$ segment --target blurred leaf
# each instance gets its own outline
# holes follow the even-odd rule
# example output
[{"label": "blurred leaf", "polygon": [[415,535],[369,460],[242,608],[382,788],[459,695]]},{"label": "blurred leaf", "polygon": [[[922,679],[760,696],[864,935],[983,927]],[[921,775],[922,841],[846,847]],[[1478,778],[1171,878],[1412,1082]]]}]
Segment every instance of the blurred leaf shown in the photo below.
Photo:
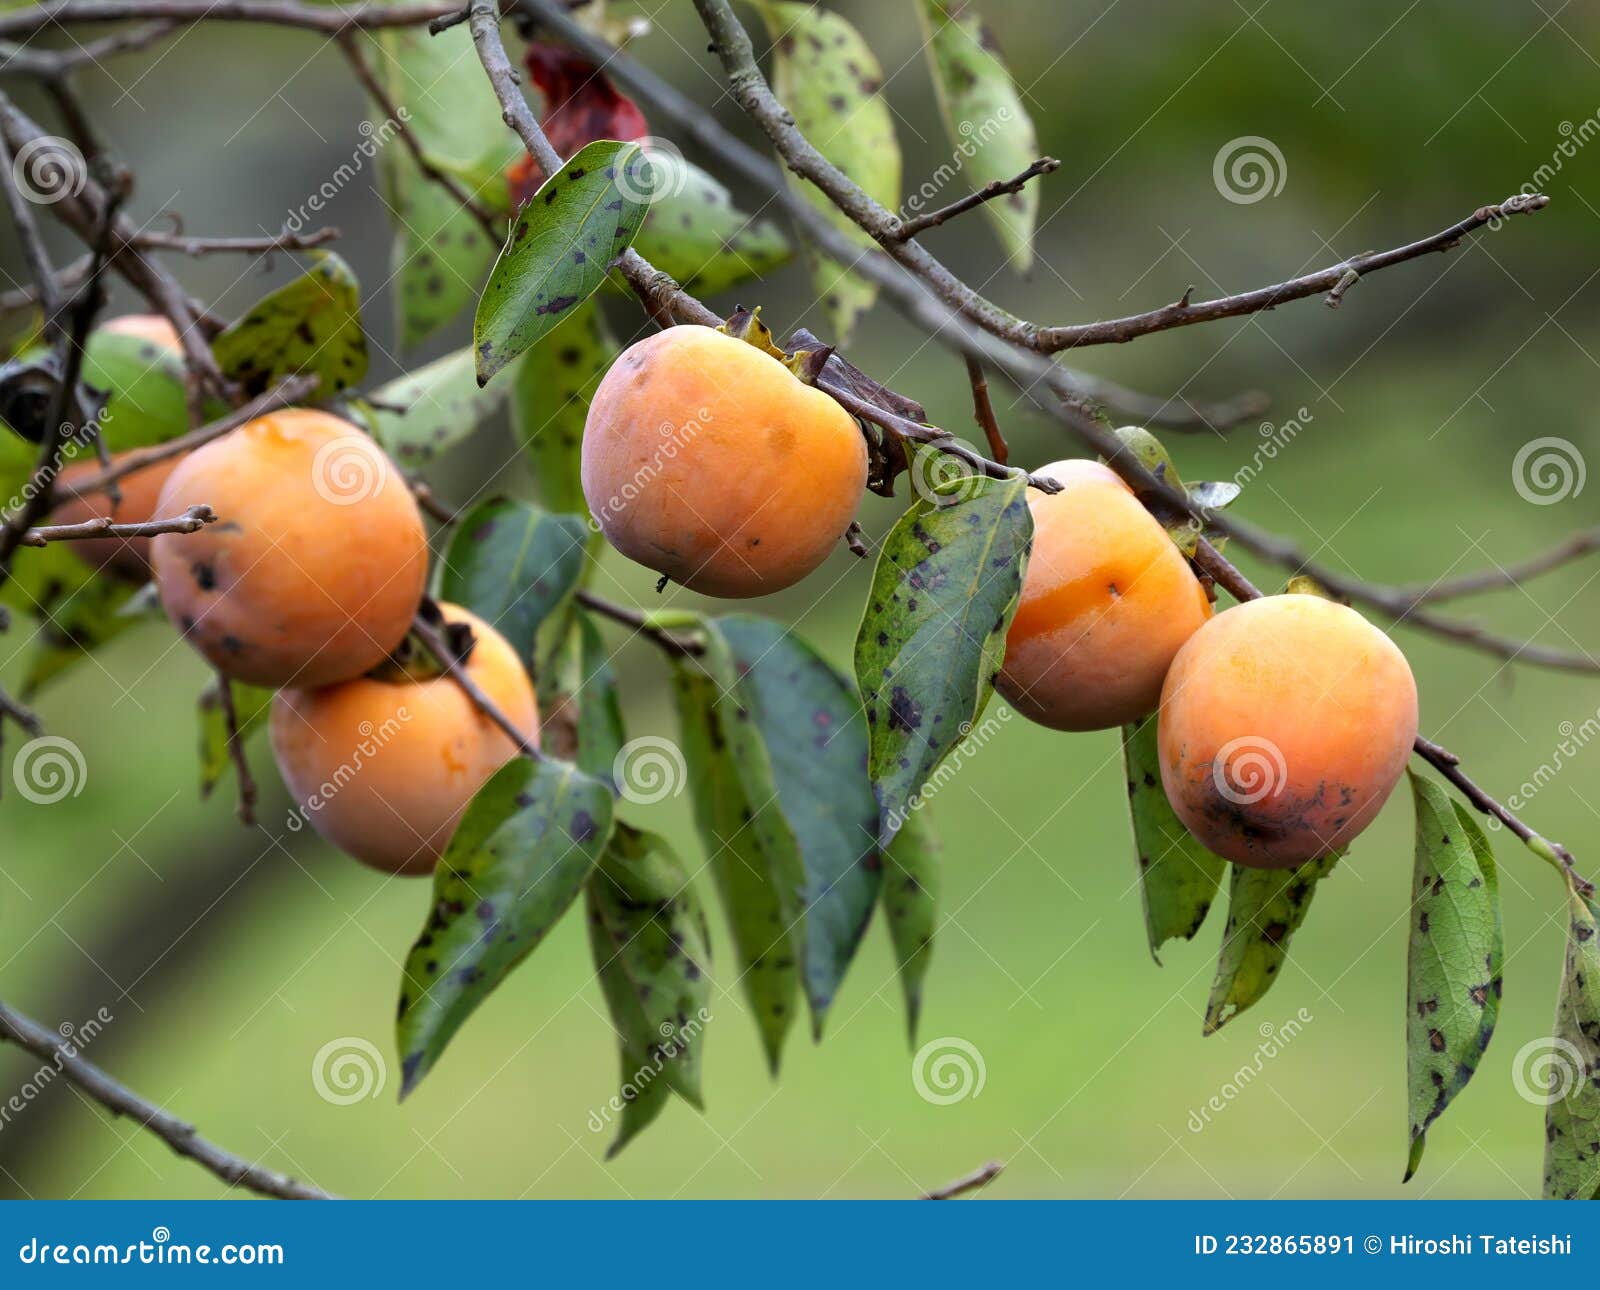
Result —
[{"label": "blurred leaf", "polygon": [[588,525],[576,516],[552,515],[520,500],[501,498],[479,503],[457,522],[441,568],[440,598],[463,606],[498,629],[530,669],[536,657],[535,643],[539,627],[573,590],[583,566]]},{"label": "blurred leaf", "polygon": [[737,696],[765,746],[783,813],[798,842],[806,874],[803,982],[812,1013],[814,1037],[820,1039],[825,1016],[864,935],[882,883],[882,867],[876,843],[877,807],[867,775],[868,737],[855,688],[800,639],[774,620],[740,615],[713,620],[730,649],[737,675]]},{"label": "blurred leaf", "polygon": [[[476,57],[465,25],[431,36],[420,28],[385,29],[372,36],[382,53],[374,68],[390,99],[405,112],[405,124],[432,163],[453,173],[489,210],[510,211],[504,170],[522,149],[503,125],[499,105]],[[425,176],[402,142],[388,138],[394,124],[373,120],[371,137],[380,143],[379,166],[394,225],[392,276],[397,280],[401,343],[412,346],[427,337],[474,300],[498,250],[472,215],[463,209],[449,192]]]},{"label": "blurred leaf", "polygon": [[670,1090],[701,1110],[701,1034],[709,1017],[709,938],[705,915],[691,887],[687,870],[663,838],[620,824],[585,887],[591,949],[618,1041],[621,1070],[621,1122],[606,1157],[612,1158],[660,1113]]},{"label": "blurred leaf", "polygon": [[1216,973],[1207,1007],[1203,1031],[1208,1036],[1265,995],[1285,961],[1292,936],[1304,920],[1318,881],[1330,872],[1340,856],[1330,855],[1291,869],[1257,869],[1233,864],[1228,917]]},{"label": "blurred leaf", "polygon": [[[1032,120],[991,36],[974,6],[963,0],[919,0],[918,9],[926,39],[924,47],[930,62],[949,139],[957,154],[955,165],[969,174],[968,187],[975,192],[991,183],[1013,179],[1038,159],[1038,144]],[[1026,271],[1033,260],[1032,242],[1039,202],[1038,182],[1030,182],[1020,190],[983,203],[982,210],[997,232],[1016,269]],[[962,194],[953,193],[936,197],[933,206],[947,204]]]},{"label": "blurred leaf", "polygon": [[756,1020],[770,1069],[776,1075],[785,1035],[794,1018],[804,944],[806,875],[798,841],[781,807],[768,750],[738,695],[736,666],[717,627],[706,624],[707,651],[695,662],[680,661],[674,669],[684,759],[697,823],[733,936],[739,978]]},{"label": "blurred leaf", "polygon": [[1018,599],[1032,535],[1032,520],[1025,500],[1026,480],[1019,475],[1002,480],[964,477],[952,481],[935,502],[918,498],[884,539],[856,643],[855,668],[869,724],[871,747],[870,774],[879,805],[879,839],[887,845],[928,777],[983,713],[1003,658],[1005,636]]},{"label": "blurred leaf", "polygon": [[548,332],[601,284],[613,260],[628,248],[643,218],[654,180],[642,149],[637,145],[602,140],[584,147],[522,207],[479,300],[473,327],[478,381],[483,384]]},{"label": "blurred leaf", "polygon": [[[853,26],[835,13],[793,0],[756,0],[773,42],[772,88],[798,128],[832,164],[888,210],[899,208],[902,162],[890,108],[881,91],[884,75],[875,55]],[[815,286],[836,344],[847,342],[860,316],[872,307],[878,289],[830,260],[819,260],[806,244]],[[785,171],[786,180],[840,231],[862,247],[874,247],[876,243],[815,186]]]},{"label": "blurred leaf", "polygon": [[317,393],[323,397],[356,384],[366,375],[368,363],[367,344],[360,318],[359,282],[344,260],[331,252],[316,250],[305,253],[312,263],[302,275],[259,300],[242,318],[227,328],[213,343],[215,357],[226,375],[240,382],[248,395],[260,394],[283,378],[300,372],[316,374],[322,382]]},{"label": "blurred leaf", "polygon": [[1427,1130],[1472,1077],[1494,1031],[1501,999],[1503,947],[1496,868],[1490,846],[1478,824],[1435,783],[1413,773],[1410,777],[1416,812],[1416,851],[1410,921],[1406,1018],[1410,1145],[1405,1181],[1415,1174],[1425,1149]]},{"label": "blurred leaf", "polygon": [[100,434],[107,449],[116,452],[158,444],[181,435],[190,428],[182,357],[165,347],[137,336],[100,329],[92,334],[85,349],[81,382],[107,397],[99,419]]},{"label": "blurred leaf", "polygon": [[[200,734],[200,792],[202,799],[207,799],[233,764],[229,746],[227,723],[216,684],[202,692],[198,703]],[[239,682],[230,682],[239,729],[238,736],[242,742],[264,726],[275,691]]]},{"label": "blurred leaf", "polygon": [[162,619],[161,609],[140,599],[140,585],[94,569],[71,551],[71,543],[57,543],[38,548],[19,548],[13,557],[11,576],[0,589],[0,602],[36,621],[36,628],[22,651],[27,659],[19,691],[25,700],[65,670],[142,620]]},{"label": "blurred leaf", "polygon": [[1549,1063],[1543,1068],[1551,1075],[1547,1107],[1543,1194],[1546,1199],[1600,1199],[1600,942],[1594,910],[1575,892],[1569,892],[1569,932]]},{"label": "blurred leaf", "polygon": [[575,760],[582,770],[617,790],[613,775],[616,760],[627,738],[618,689],[605,643],[590,616],[575,605],[568,606],[553,646],[544,653],[544,663],[536,672],[543,744],[555,755]]},{"label": "blurred leaf", "polygon": [[1228,863],[1207,850],[1182,824],[1170,805],[1161,780],[1157,741],[1157,717],[1152,715],[1122,728],[1123,753],[1148,940],[1153,959],[1159,964],[1159,949],[1170,938],[1192,939],[1202,925]]},{"label": "blurred leaf", "polygon": [[423,931],[408,954],[403,973],[397,1029],[402,1066],[402,1099],[426,1076],[465,1019],[542,940],[578,896],[611,834],[613,798],[604,785],[562,762],[515,757],[486,782],[469,805],[433,875],[433,906]]},{"label": "blurred leaf", "polygon": [[[422,467],[458,444],[498,410],[505,397],[505,388],[488,389],[477,386],[473,352],[464,347],[381,386],[371,397],[376,404],[372,414],[375,437],[404,470]],[[389,411],[390,406],[404,408],[403,412]]]},{"label": "blurred leaf", "polygon": [[923,982],[931,959],[940,884],[938,861],[940,846],[924,804],[909,813],[884,856],[885,870],[881,896],[906,1005],[909,1041],[914,1044],[922,1005]]},{"label": "blurred leaf", "polygon": [[793,251],[780,228],[770,221],[746,214],[735,206],[727,189],[717,179],[662,146],[646,150],[658,188],[633,246],[657,268],[669,274],[685,288],[704,297],[773,272],[789,260]]},{"label": "blurred leaf", "polygon": [[590,401],[603,375],[619,352],[605,325],[596,301],[592,298],[575,307],[541,341],[530,348],[518,362],[511,391],[512,424],[533,468],[535,498],[549,510],[588,515],[580,478],[581,442]]}]

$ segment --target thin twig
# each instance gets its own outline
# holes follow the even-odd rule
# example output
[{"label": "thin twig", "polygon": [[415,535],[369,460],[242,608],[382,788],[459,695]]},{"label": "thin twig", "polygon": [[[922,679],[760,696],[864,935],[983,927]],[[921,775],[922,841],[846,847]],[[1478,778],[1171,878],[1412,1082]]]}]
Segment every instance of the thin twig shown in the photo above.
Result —
[{"label": "thin twig", "polygon": [[1573,534],[1554,547],[1517,564],[1480,570],[1458,576],[1395,589],[1397,594],[1407,596],[1413,605],[1438,602],[1520,584],[1600,549],[1600,526]]},{"label": "thin twig", "polygon": [[43,308],[46,335],[52,338],[58,336],[61,293],[31,204],[20,191],[18,172],[13,151],[4,137],[0,134],[0,190],[21,244],[24,259],[34,280],[34,289]]},{"label": "thin twig", "polygon": [[12,698],[4,689],[0,687],[0,718],[10,719],[22,728],[32,737],[36,737],[43,732],[43,726],[36,714],[27,706]]},{"label": "thin twig", "polygon": [[20,539],[20,545],[42,547],[52,542],[109,538],[129,538],[152,537],[164,534],[192,533],[217,519],[217,515],[209,505],[191,505],[182,516],[131,523],[116,523],[109,517],[100,517],[74,524],[34,527],[27,530]]},{"label": "thin twig", "polygon": [[250,1162],[200,1136],[196,1128],[136,1093],[82,1057],[70,1040],[0,1002],[0,1040],[12,1042],[55,1068],[94,1101],[118,1116],[126,1116],[165,1142],[177,1154],[192,1160],[232,1187],[242,1187],[262,1195],[284,1199],[333,1199],[326,1191]]},{"label": "thin twig", "polygon": [[69,491],[76,496],[83,496],[106,490],[116,481],[154,464],[189,452],[228,433],[249,421],[298,402],[317,387],[319,380],[315,375],[301,374],[286,378],[276,386],[219,419],[166,442],[123,454],[114,466],[90,478],[72,483]]},{"label": "thin twig", "polygon": [[241,728],[231,682],[228,677],[219,672],[215,675],[219,705],[223,715],[227,749],[235,768],[237,784],[236,816],[243,825],[255,825],[254,809],[258,796],[258,788],[250,767]]},{"label": "thin twig", "polygon": [[985,434],[992,458],[1004,466],[1008,461],[1009,449],[998,424],[991,400],[986,377],[981,363],[969,356],[965,359],[973,400],[975,418]]},{"label": "thin twig", "polygon": [[942,1186],[923,1193],[919,1198],[923,1200],[946,1200],[955,1198],[968,1192],[984,1188],[1003,1171],[1004,1165],[999,1161],[990,1161],[977,1169]]},{"label": "thin twig", "polygon": [[328,226],[303,234],[287,230],[272,236],[209,237],[145,230],[137,233],[130,239],[133,245],[142,249],[167,250],[195,257],[217,254],[267,254],[316,248],[341,236],[340,228]]},{"label": "thin twig", "polygon": [[459,4],[393,5],[375,0],[351,5],[329,6],[299,3],[294,0],[61,0],[0,15],[0,36],[23,36],[51,26],[158,18],[182,25],[202,21],[224,21],[291,26],[334,36],[348,30],[419,26],[455,11]]},{"label": "thin twig", "polygon": [[0,75],[20,74],[54,80],[81,67],[97,65],[118,54],[140,50],[158,42],[177,29],[178,23],[162,21],[114,33],[104,37],[58,49],[39,49],[9,42],[0,42]]},{"label": "thin twig", "polygon": [[703,646],[698,642],[684,638],[651,623],[644,613],[612,602],[586,589],[581,588],[574,594],[577,602],[593,612],[629,628],[645,637],[671,655],[682,657],[696,656],[704,652]]},{"label": "thin twig", "polygon": [[389,95],[363,54],[358,44],[359,36],[353,31],[346,31],[337,36],[337,42],[356,76],[388,121],[393,122],[401,141],[424,176],[447,191],[455,201],[477,221],[492,245],[498,245],[504,237],[504,227],[454,177],[434,164],[407,124],[408,114]]},{"label": "thin twig", "polygon": [[[0,315],[12,313],[45,304],[38,284],[29,284],[0,293]],[[52,280],[54,292],[63,295],[76,289],[87,277],[92,261],[92,255],[86,253],[55,273]],[[0,135],[0,146],[4,143],[3,135]]]},{"label": "thin twig", "polygon": [[482,689],[470,675],[434,626],[419,614],[413,621],[413,630],[444,670],[458,685],[479,710],[503,731],[520,753],[536,761],[544,759],[539,750]]},{"label": "thin twig", "polygon": [[895,239],[901,241],[914,237],[930,228],[938,226],[968,211],[998,198],[1020,192],[1031,179],[1055,171],[1061,163],[1052,157],[1043,157],[1033,162],[1023,171],[1011,179],[993,181],[982,188],[943,207],[908,220],[901,221],[894,233]]}]

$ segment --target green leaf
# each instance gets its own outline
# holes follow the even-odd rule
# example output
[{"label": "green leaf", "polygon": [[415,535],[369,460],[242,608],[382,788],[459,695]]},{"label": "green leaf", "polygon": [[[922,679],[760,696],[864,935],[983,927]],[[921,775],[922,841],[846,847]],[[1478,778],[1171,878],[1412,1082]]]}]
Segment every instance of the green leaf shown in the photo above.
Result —
[{"label": "green leaf", "polygon": [[931,958],[940,883],[938,860],[940,845],[928,817],[928,810],[925,804],[910,813],[884,855],[885,870],[881,896],[907,1009],[908,1039],[914,1045],[922,1004],[923,983]]},{"label": "green leaf", "polygon": [[1416,813],[1416,850],[1410,924],[1406,1018],[1410,1145],[1405,1181],[1414,1175],[1422,1157],[1428,1129],[1474,1074],[1494,1031],[1501,999],[1503,947],[1496,867],[1489,842],[1475,821],[1433,781],[1410,774]]},{"label": "green leaf", "polygon": [[548,332],[601,284],[612,262],[630,245],[644,216],[655,177],[640,145],[603,140],[586,145],[549,178],[520,210],[479,301],[473,326],[479,384],[485,383]]},{"label": "green leaf", "polygon": [[1569,935],[1547,1070],[1550,1099],[1547,1106],[1543,1193],[1546,1199],[1600,1199],[1600,942],[1594,910],[1574,891],[1569,894]]},{"label": "green leaf", "polygon": [[769,755],[747,709],[738,700],[736,666],[718,629],[707,623],[705,652],[696,663],[680,660],[674,672],[684,758],[698,826],[730,926],[741,984],[756,1020],[770,1068],[776,1075],[784,1037],[793,1021],[803,959],[806,874],[798,843],[780,805]]},{"label": "green leaf", "polygon": [[[991,183],[1011,179],[1028,168],[1039,156],[1035,129],[1020,94],[976,8],[964,0],[919,0],[918,8],[945,126],[970,190],[977,191]],[[1027,271],[1033,260],[1032,242],[1039,202],[1037,182],[1029,182],[1020,190],[983,203],[982,208],[1018,271]],[[934,208],[956,199],[960,193],[936,194],[929,204]]]},{"label": "green leaf", "polygon": [[284,377],[299,373],[312,373],[321,379],[317,395],[324,397],[359,383],[366,373],[368,364],[367,342],[360,318],[359,282],[346,263],[334,253],[316,250],[305,253],[312,263],[301,276],[263,297],[239,320],[227,328],[212,345],[215,356],[225,375],[240,382],[248,395],[260,394]]},{"label": "green leaf", "polygon": [[650,163],[657,176],[657,192],[633,245],[649,262],[698,295],[710,295],[772,272],[790,260],[792,249],[776,223],[739,211],[725,186],[706,172],[662,147],[650,151]]},{"label": "green leaf", "polygon": [[[888,102],[881,92],[884,76],[877,59],[856,29],[835,13],[792,0],[758,0],[773,42],[772,87],[800,130],[828,160],[884,207],[894,211],[900,204],[902,159]],[[836,262],[818,257],[805,244],[815,286],[836,344],[847,342],[860,316],[872,307],[878,288],[853,275]],[[845,235],[865,248],[876,244],[816,186],[785,171],[789,183]]]},{"label": "green leaf", "polygon": [[1263,997],[1274,981],[1287,955],[1290,939],[1304,920],[1319,880],[1330,872],[1340,857],[1332,854],[1291,869],[1259,869],[1233,864],[1228,917],[1215,977],[1207,1007],[1203,1031],[1208,1036]]},{"label": "green leaf", "polygon": [[621,1110],[618,1133],[605,1154],[611,1159],[658,1115],[671,1091],[702,1110],[701,1077],[702,1032],[710,1016],[709,938],[705,915],[691,887],[687,870],[663,838],[619,824],[585,889],[591,949],[618,1041],[622,1089],[610,1106]]},{"label": "green leaf", "polygon": [[402,1066],[402,1098],[412,1091],[433,1066],[458,1028],[518,963],[536,948],[581,892],[612,831],[612,796],[605,786],[566,763],[516,757],[499,770],[475,795],[434,871],[432,911],[404,966],[396,1034]]},{"label": "green leaf", "polygon": [[162,619],[158,603],[141,598],[139,585],[107,573],[98,572],[73,553],[69,542],[20,549],[14,554],[12,575],[0,590],[0,602],[34,619],[37,625],[25,648],[27,659],[20,688],[21,697],[27,699],[69,667],[100,648],[140,621]]},{"label": "green leaf", "polygon": [[137,336],[101,329],[94,332],[86,345],[81,379],[84,384],[108,396],[98,421],[102,441],[112,453],[155,445],[179,436],[190,428],[183,359],[168,348]]},{"label": "green leaf", "polygon": [[497,629],[531,668],[536,656],[535,643],[540,626],[571,592],[583,568],[588,527],[574,515],[553,515],[520,500],[500,498],[477,504],[457,524],[443,563],[440,582],[441,598],[465,607]]},{"label": "green leaf", "polygon": [[375,405],[372,415],[375,437],[404,470],[420,469],[461,442],[498,410],[505,397],[505,388],[483,389],[477,385],[472,351],[464,347],[383,385],[371,396]]},{"label": "green leaf", "polygon": [[[229,744],[227,723],[217,687],[213,685],[201,694],[198,705],[200,732],[200,792],[202,799],[207,798],[233,765]],[[248,740],[257,730],[264,728],[274,691],[245,683],[218,681],[231,685],[240,741]]]},{"label": "green leaf", "polygon": [[855,667],[870,730],[870,774],[880,809],[879,838],[886,846],[927,779],[982,714],[1002,662],[1006,633],[1017,603],[1032,535],[1032,519],[1024,498],[1026,481],[1020,474],[1006,479],[964,478],[950,482],[951,493],[916,500],[883,541],[856,644]]},{"label": "green leaf", "polygon": [[555,755],[575,760],[582,770],[616,789],[613,776],[616,760],[627,738],[617,685],[606,646],[590,615],[571,604],[536,674],[543,746]]},{"label": "green leaf", "polygon": [[1123,752],[1148,941],[1153,958],[1159,964],[1159,949],[1172,938],[1192,939],[1200,929],[1218,889],[1228,862],[1207,850],[1180,822],[1169,802],[1161,780],[1157,741],[1157,719],[1154,714],[1122,728]]},{"label": "green leaf", "polygon": [[868,749],[865,723],[854,687],[800,639],[772,620],[743,615],[719,618],[713,622],[730,649],[738,678],[736,696],[765,747],[783,814],[798,844],[806,873],[803,983],[812,1014],[814,1038],[820,1039],[825,1016],[864,935],[884,877],[876,843],[877,807],[866,772]]},{"label": "green leaf", "polygon": [[[473,50],[469,30],[463,25],[432,37],[420,28],[385,29],[372,36],[383,53],[374,68],[390,99],[406,113],[406,126],[433,164],[452,173],[484,206],[497,211],[510,207],[504,170],[522,149],[504,126],[498,103]],[[444,188],[425,176],[406,147],[390,137],[394,124],[374,119],[369,140],[377,145],[384,192],[393,220],[392,276],[397,282],[401,341],[409,346],[426,338],[474,300],[498,250],[475,218]]]},{"label": "green leaf", "polygon": [[602,377],[620,351],[607,330],[596,300],[592,297],[569,312],[554,329],[519,359],[511,391],[512,424],[533,469],[535,498],[550,511],[589,514],[580,480],[581,442],[590,401]]}]

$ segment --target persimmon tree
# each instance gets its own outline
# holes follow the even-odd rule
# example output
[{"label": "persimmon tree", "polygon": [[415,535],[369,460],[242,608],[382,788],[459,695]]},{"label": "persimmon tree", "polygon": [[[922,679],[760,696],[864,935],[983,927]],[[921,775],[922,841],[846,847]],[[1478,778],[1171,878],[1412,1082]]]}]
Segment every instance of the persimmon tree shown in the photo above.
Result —
[{"label": "persimmon tree", "polygon": [[[472,796],[443,849],[398,988],[401,1091],[449,1076],[449,1040],[563,917],[584,917],[617,1039],[623,1089],[615,1153],[676,1099],[702,1104],[701,1041],[713,967],[742,992],[774,1075],[802,1007],[816,1036],[875,914],[892,941],[914,1038],[938,917],[938,848],[924,798],[989,706],[1033,546],[1029,495],[1057,494],[1061,479],[1011,463],[988,383],[1002,380],[1123,481],[1210,602],[1263,596],[1225,554],[1232,547],[1283,570],[1291,592],[1319,595],[1503,660],[1594,675],[1595,657],[1495,634],[1433,607],[1440,601],[1543,572],[1594,549],[1588,533],[1522,565],[1414,589],[1373,583],[1316,564],[1292,541],[1235,517],[1235,485],[1185,481],[1155,430],[1225,429],[1260,409],[1253,395],[1201,407],[1127,389],[1067,366],[1062,354],[1320,297],[1337,307],[1361,277],[1456,247],[1476,232],[1546,205],[1536,192],[1486,206],[1424,238],[1231,296],[1181,299],[1126,317],[1059,325],[1018,318],[947,267],[920,238],[953,220],[987,223],[1016,267],[1029,263],[1041,190],[1058,163],[1039,155],[1025,104],[970,2],[897,0],[925,32],[929,68],[968,192],[938,206],[905,174],[873,51],[839,12],[785,0],[752,3],[770,43],[768,72],[728,0],[693,0],[730,92],[764,146],[749,144],[618,46],[633,33],[597,0],[314,5],[292,0],[61,0],[0,15],[0,71],[45,85],[60,124],[40,125],[0,93],[0,187],[33,283],[0,301],[15,324],[0,381],[0,460],[9,501],[0,535],[7,631],[31,636],[25,694],[0,697],[0,719],[40,738],[29,696],[157,607],[148,588],[72,551],[73,542],[155,538],[159,553],[231,520],[216,497],[124,524],[109,511],[61,523],[66,499],[119,498],[121,482],[295,406],[334,412],[400,469],[434,528],[433,594],[494,627],[535,682],[541,728],[524,729],[473,679],[471,633],[424,596],[406,639],[381,666],[459,689],[506,741],[503,762]],[[863,440],[868,489],[907,504],[888,532],[836,534],[864,559],[854,677],[842,675],[782,623],[767,617],[617,605],[589,586],[598,535],[613,535],[579,471],[590,398],[620,355],[596,302],[603,291],[630,292],[656,328],[709,327],[778,359]],[[471,310],[473,343],[375,388],[369,384],[362,288],[323,229],[294,224],[272,237],[207,237],[153,230],[127,216],[133,173],[105,149],[73,85],[83,66],[162,42],[198,21],[278,25],[336,45],[368,97],[378,175],[394,217],[399,336],[415,344]],[[1428,1130],[1472,1075],[1495,1029],[1503,949],[1489,817],[1552,869],[1571,926],[1553,1039],[1576,1065],[1547,1107],[1546,1196],[1594,1198],[1600,1189],[1600,907],[1571,855],[1478,784],[1451,751],[1417,734],[1410,783],[1417,825],[1407,993],[1408,1178],[1419,1168]],[[1164,790],[1158,716],[1146,713],[1122,730],[1149,949],[1198,934],[1227,879],[1207,1033],[1263,998],[1343,846],[1286,869],[1225,861],[1190,835]],[[658,646],[681,723],[680,752],[727,936],[712,935],[694,863],[618,812],[620,758],[632,746],[603,641],[618,629]],[[973,449],[847,357],[862,316],[892,307],[966,369],[985,450]],[[280,1197],[323,1193],[234,1156],[125,1087],[23,1013],[0,1004],[0,1032],[227,1181]],[[504,405],[533,465],[532,496],[487,500],[460,514],[429,486],[429,469]],[[220,675],[201,703],[204,785],[235,775],[246,820],[257,796],[244,748],[275,700],[230,670],[234,632],[208,652]],[[182,256],[297,255],[304,271],[234,319],[221,318],[182,285]],[[746,300],[796,252],[813,274],[819,329],[781,328],[752,308],[723,319],[698,297],[737,286]],[[172,349],[99,323],[113,275],[171,324]],[[753,186],[780,208],[793,232],[737,209],[723,178]],[[79,260],[53,264],[38,225],[55,218],[85,245]],[[32,37],[59,26],[75,39],[56,49]],[[612,489],[626,492],[627,463],[611,457]],[[987,1169],[945,1190],[983,1185]]]}]

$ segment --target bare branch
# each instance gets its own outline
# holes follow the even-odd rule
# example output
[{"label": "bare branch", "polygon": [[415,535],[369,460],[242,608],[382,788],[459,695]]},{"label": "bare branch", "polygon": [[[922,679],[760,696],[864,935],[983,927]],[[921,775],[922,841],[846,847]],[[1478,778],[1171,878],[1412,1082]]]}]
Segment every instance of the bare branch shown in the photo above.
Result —
[{"label": "bare branch", "polygon": [[140,50],[158,42],[177,29],[178,24],[170,21],[155,22],[61,49],[42,49],[0,41],[0,75],[19,74],[45,79],[59,78],[79,68],[98,64],[118,54]]},{"label": "bare branch", "polygon": [[[52,337],[58,334],[61,293],[32,206],[19,189],[14,152],[4,137],[0,134],[0,190],[22,247],[24,259],[34,279],[34,289],[43,308],[46,334]],[[0,103],[10,103],[0,95]]]},{"label": "bare branch", "polygon": [[110,517],[100,517],[74,524],[35,527],[27,530],[20,539],[20,545],[42,547],[52,542],[109,538],[136,538],[178,533],[191,533],[218,519],[210,505],[191,505],[182,516],[131,523],[114,523]]},{"label": "bare branch", "polygon": [[924,1193],[918,1198],[924,1200],[946,1200],[955,1198],[970,1191],[982,1189],[1003,1171],[1004,1165],[999,1161],[990,1161],[977,1169],[940,1187]]},{"label": "bare branch", "polygon": [[93,1100],[116,1115],[132,1119],[166,1143],[176,1154],[191,1159],[231,1186],[242,1187],[262,1195],[286,1199],[332,1199],[329,1193],[248,1161],[200,1136],[197,1129],[136,1093],[81,1056],[71,1041],[0,1002],[0,1039],[13,1043],[54,1067]]},{"label": "bare branch", "polygon": [[457,683],[479,711],[502,730],[521,754],[537,761],[544,760],[541,752],[469,675],[454,652],[431,622],[419,614],[413,621],[413,631],[437,660],[448,676]]},{"label": "bare branch", "polygon": [[1019,192],[1032,179],[1059,169],[1060,161],[1050,157],[1043,157],[1034,162],[1012,179],[992,181],[981,189],[938,209],[921,215],[913,219],[901,221],[894,233],[895,240],[904,241],[997,198]]},{"label": "bare branch", "polygon": [[154,19],[183,24],[205,21],[256,23],[296,27],[332,36],[354,29],[419,26],[459,10],[459,4],[392,5],[374,0],[350,5],[324,6],[285,0],[60,0],[0,15],[0,36],[25,36],[49,26]]},{"label": "bare branch", "polygon": [[986,377],[981,363],[969,356],[965,360],[972,393],[975,419],[984,431],[993,459],[1004,466],[1008,462],[1009,449],[998,424],[991,401]]},{"label": "bare branch", "polygon": [[587,609],[641,634],[668,653],[677,656],[697,656],[705,651],[699,642],[686,639],[651,623],[645,613],[609,601],[581,587],[575,594],[576,600]]},{"label": "bare branch", "polygon": [[258,788],[249,764],[231,683],[228,677],[219,672],[216,675],[216,689],[219,705],[224,718],[226,746],[235,768],[237,784],[237,817],[242,824],[251,825],[255,823],[254,807],[258,797]]},{"label": "bare branch", "polygon": [[194,257],[201,257],[216,254],[268,254],[316,248],[341,236],[340,228],[328,226],[303,235],[286,230],[274,236],[209,237],[147,230],[135,233],[130,240],[135,247],[148,250],[166,250]]},{"label": "bare branch", "polygon": [[1413,605],[1438,602],[1520,584],[1600,549],[1600,526],[1575,533],[1551,549],[1517,564],[1480,570],[1453,578],[1437,580],[1396,589],[1396,594],[1407,596]]}]

